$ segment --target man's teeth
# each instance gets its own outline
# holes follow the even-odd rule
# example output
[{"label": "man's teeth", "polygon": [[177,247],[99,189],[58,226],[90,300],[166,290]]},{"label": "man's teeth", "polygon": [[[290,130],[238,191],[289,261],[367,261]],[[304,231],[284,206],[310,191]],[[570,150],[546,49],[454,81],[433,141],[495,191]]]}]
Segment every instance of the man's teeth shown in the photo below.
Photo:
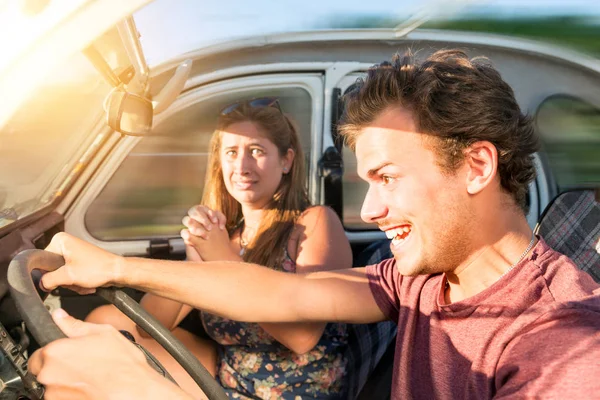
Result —
[{"label": "man's teeth", "polygon": [[402,239],[407,236],[410,231],[411,231],[410,227],[406,226],[402,227],[388,230],[385,232],[388,239]]}]

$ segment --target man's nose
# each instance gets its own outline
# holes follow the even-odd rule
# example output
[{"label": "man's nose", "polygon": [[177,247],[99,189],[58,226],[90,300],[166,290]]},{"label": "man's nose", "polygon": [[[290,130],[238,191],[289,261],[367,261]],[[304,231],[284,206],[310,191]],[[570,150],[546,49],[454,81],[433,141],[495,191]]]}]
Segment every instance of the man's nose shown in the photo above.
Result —
[{"label": "man's nose", "polygon": [[364,222],[369,223],[377,223],[377,221],[382,219],[386,217],[388,213],[388,208],[381,199],[381,197],[377,191],[371,187],[369,187],[362,206],[361,211],[361,217]]}]

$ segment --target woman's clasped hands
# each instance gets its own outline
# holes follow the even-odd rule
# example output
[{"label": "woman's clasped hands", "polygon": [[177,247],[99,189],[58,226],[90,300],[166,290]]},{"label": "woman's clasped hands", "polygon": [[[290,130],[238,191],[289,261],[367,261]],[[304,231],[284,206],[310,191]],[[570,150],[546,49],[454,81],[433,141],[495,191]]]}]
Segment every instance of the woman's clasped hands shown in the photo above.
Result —
[{"label": "woman's clasped hands", "polygon": [[217,210],[213,210],[203,205],[196,205],[188,210],[188,215],[183,218],[182,223],[186,228],[181,230],[181,235],[186,246],[187,260],[192,261],[239,260],[241,259],[232,246],[230,242],[229,234],[226,228],[226,218],[224,214]]}]

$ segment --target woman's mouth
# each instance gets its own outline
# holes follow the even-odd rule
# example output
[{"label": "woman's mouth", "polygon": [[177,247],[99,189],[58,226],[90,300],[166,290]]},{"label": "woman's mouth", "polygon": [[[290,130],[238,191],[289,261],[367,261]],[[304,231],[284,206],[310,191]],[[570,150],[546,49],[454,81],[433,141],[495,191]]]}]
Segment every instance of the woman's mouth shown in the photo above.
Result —
[{"label": "woman's mouth", "polygon": [[238,181],[234,182],[235,187],[241,190],[246,190],[251,188],[254,183],[253,181]]}]

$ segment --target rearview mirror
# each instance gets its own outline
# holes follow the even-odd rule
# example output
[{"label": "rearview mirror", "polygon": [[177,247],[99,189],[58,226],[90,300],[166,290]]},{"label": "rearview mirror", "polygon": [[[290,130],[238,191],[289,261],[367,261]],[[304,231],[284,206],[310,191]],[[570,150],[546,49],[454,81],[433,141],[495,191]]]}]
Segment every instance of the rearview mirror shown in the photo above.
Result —
[{"label": "rearview mirror", "polygon": [[105,109],[107,117],[107,122],[111,129],[126,135],[135,136],[143,136],[151,131],[153,119],[153,106],[151,101],[139,95],[127,92],[122,87],[117,87],[111,92],[106,99],[105,104]]}]

